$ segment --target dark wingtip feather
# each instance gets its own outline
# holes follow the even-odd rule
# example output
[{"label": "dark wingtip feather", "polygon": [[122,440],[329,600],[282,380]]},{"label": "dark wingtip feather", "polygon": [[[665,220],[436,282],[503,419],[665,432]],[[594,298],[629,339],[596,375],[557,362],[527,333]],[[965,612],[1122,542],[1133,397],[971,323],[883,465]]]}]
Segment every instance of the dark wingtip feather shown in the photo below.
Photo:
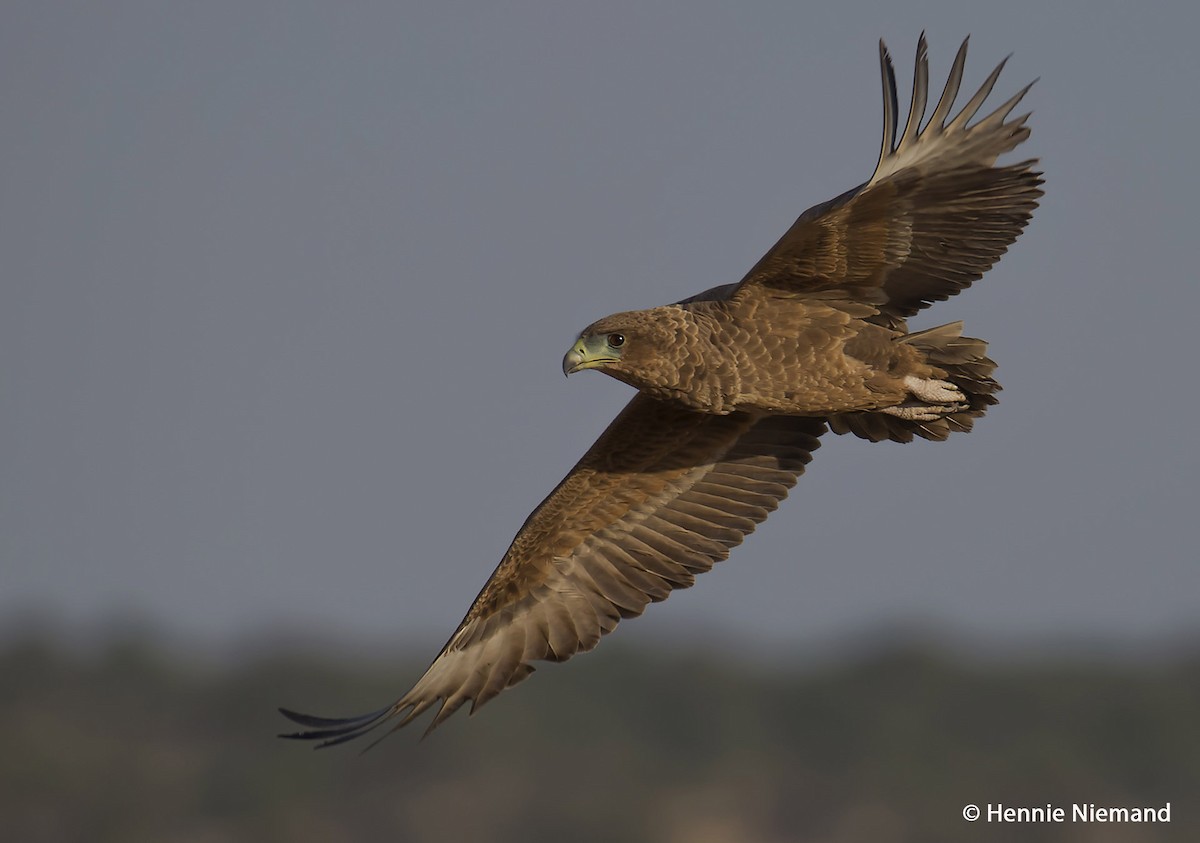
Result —
[{"label": "dark wingtip feather", "polygon": [[322,748],[339,744],[353,739],[372,730],[382,723],[393,708],[389,706],[379,710],[350,718],[331,718],[314,716],[293,711],[280,707],[279,712],[293,722],[309,728],[303,731],[291,733],[281,733],[277,737],[293,740],[317,740],[324,741],[315,748]]},{"label": "dark wingtip feather", "polygon": [[330,718],[304,714],[281,707],[277,710],[290,720],[304,726],[322,728],[346,726],[357,723],[361,723],[377,719],[391,710],[391,705],[379,710],[347,718]]},{"label": "dark wingtip feather", "polygon": [[898,125],[898,96],[896,88],[895,73],[889,50],[881,37],[879,45],[884,114],[883,124],[883,132],[878,167],[894,150]]}]

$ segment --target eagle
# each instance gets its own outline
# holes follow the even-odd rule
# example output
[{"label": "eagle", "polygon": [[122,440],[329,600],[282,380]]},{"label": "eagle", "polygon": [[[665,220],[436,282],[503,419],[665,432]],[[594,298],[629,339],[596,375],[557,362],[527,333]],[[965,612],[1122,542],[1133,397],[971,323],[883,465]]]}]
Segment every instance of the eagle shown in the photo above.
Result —
[{"label": "eagle", "polygon": [[911,106],[900,130],[895,74],[885,43],[879,45],[884,111],[882,142],[875,170],[866,182],[805,212],[743,278],[670,305],[608,316],[584,328],[562,360],[566,375],[593,368],[635,387],[638,392],[555,489],[532,511],[448,642],[409,691],[387,707],[356,717],[330,719],[279,709],[304,730],[280,736],[332,746],[361,737],[388,722],[397,730],[437,705],[426,735],[468,701],[471,712],[531,674],[537,661],[561,662],[591,649],[624,618],[635,617],[722,560],[778,506],[801,475],[826,431],[880,441],[943,440],[983,416],[999,389],[984,341],[964,336],[961,321],[911,333],[905,320],[934,302],[945,300],[978,280],[1020,235],[1042,194],[1036,158],[999,166],[997,158],[1027,140],[1029,113],[1008,119],[1033,82],[980,119],[975,119],[999,77],[1003,61],[952,119],[969,43],[960,46],[941,96],[927,120],[928,47],[923,34],[917,46]]}]

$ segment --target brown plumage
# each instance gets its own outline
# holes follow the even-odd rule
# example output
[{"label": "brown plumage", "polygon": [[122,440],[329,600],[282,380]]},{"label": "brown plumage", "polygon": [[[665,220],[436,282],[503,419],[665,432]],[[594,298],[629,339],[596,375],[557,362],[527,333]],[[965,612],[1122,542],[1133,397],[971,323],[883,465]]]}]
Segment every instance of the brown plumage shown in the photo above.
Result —
[{"label": "brown plumage", "polygon": [[284,737],[321,740],[321,747],[354,739],[392,719],[398,729],[436,705],[429,731],[468,701],[473,710],[531,673],[537,660],[561,661],[595,646],[601,636],[723,559],[787,496],[827,429],[877,440],[945,439],[952,431],[966,431],[996,398],[985,342],[961,336],[961,322],[909,334],[906,317],[969,286],[996,262],[1025,226],[1042,191],[1032,160],[996,167],[996,159],[1028,138],[1027,115],[1006,119],[1029,87],[971,125],[1001,71],[1002,62],[957,116],[948,119],[962,76],[967,44],[960,47],[942,96],[924,127],[928,76],[925,37],[918,44],[912,106],[904,130],[898,131],[896,85],[889,55],[880,42],[885,120],[880,157],[873,176],[861,186],[805,212],[740,282],[718,287],[673,305],[605,317],[584,330],[564,361],[564,372],[596,367],[640,391],[559,485],[531,514],[453,635],[419,681],[393,705],[360,717],[329,719],[280,710],[307,730]]}]

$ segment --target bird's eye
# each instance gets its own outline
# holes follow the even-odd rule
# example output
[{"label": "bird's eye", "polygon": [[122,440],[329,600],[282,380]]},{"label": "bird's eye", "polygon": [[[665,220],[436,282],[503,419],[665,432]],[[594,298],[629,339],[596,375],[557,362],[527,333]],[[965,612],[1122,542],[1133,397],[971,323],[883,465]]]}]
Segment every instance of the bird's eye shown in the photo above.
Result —
[{"label": "bird's eye", "polygon": [[625,335],[618,333],[612,333],[607,336],[607,344],[612,348],[619,348],[625,344]]}]

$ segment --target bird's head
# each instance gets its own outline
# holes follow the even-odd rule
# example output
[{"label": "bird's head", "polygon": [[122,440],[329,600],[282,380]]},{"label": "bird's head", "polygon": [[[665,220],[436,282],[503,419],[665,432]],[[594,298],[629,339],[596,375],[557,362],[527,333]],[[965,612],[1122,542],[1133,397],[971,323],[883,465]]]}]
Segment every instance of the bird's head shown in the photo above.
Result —
[{"label": "bird's head", "polygon": [[563,370],[566,376],[585,369],[597,369],[625,381],[652,361],[661,357],[674,338],[674,331],[653,315],[653,311],[635,311],[615,314],[598,321],[583,330],[563,359]]}]

